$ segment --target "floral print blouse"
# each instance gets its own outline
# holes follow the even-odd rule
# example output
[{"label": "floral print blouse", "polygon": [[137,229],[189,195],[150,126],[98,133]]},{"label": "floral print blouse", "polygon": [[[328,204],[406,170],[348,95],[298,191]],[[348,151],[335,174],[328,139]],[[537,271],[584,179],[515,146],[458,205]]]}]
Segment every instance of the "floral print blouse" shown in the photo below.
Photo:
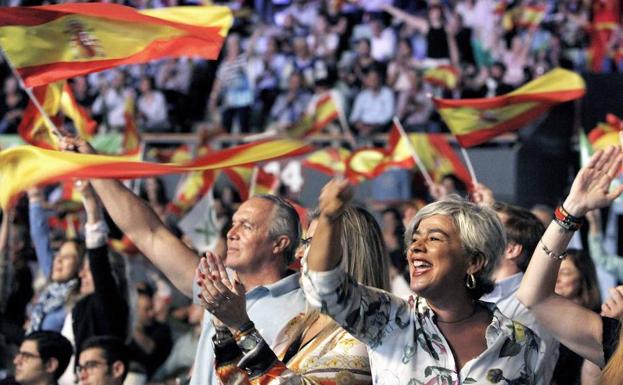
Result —
[{"label": "floral print blouse", "polygon": [[539,339],[531,330],[507,318],[492,304],[480,302],[493,312],[493,318],[485,333],[487,349],[477,357],[467,362],[459,372],[456,367],[454,356],[447,342],[435,323],[435,315],[422,297],[413,297],[408,302],[384,291],[360,285],[339,268],[325,272],[311,272],[304,267],[301,283],[309,304],[329,315],[347,331],[368,346],[373,381],[375,385],[444,385],[477,384],[527,385],[536,383],[535,375],[539,361]]}]

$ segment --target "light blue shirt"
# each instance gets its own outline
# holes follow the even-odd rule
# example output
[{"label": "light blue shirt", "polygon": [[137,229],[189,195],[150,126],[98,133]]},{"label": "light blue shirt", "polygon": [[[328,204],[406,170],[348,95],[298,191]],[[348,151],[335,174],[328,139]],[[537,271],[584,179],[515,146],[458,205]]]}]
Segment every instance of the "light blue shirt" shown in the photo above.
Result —
[{"label": "light blue shirt", "polygon": [[366,88],[358,94],[355,100],[352,112],[351,111],[350,122],[353,123],[362,122],[366,124],[384,124],[389,123],[393,116],[395,111],[395,102],[393,93],[389,88],[383,86],[378,92],[374,92]]},{"label": "light blue shirt", "polygon": [[[305,307],[305,298],[302,290],[299,285],[300,273],[296,273],[282,279],[270,285],[256,287],[246,294],[246,306],[249,317],[254,323],[256,328],[272,348],[278,333],[287,322],[295,316],[303,311]],[[202,324],[202,330],[197,349],[190,385],[218,385],[218,380],[214,368],[214,352],[212,339],[214,331],[210,313],[206,312]],[[195,283],[193,283],[193,298],[197,297],[199,290]]]}]

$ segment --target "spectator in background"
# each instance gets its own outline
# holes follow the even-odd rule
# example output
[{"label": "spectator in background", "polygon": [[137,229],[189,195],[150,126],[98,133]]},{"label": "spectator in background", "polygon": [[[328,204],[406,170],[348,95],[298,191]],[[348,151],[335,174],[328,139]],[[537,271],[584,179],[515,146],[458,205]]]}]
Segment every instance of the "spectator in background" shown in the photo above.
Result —
[{"label": "spectator in background", "polygon": [[95,97],[89,87],[87,80],[87,77],[82,76],[72,78],[69,82],[70,85],[75,98],[78,104],[86,108],[91,108],[92,105],[95,99]]},{"label": "spectator in background", "polygon": [[301,119],[308,105],[311,95],[306,89],[302,87],[302,75],[298,72],[293,72],[288,79],[288,88],[286,93],[279,95],[272,108],[270,115],[273,127],[280,131],[286,129]]},{"label": "spectator in background", "polygon": [[52,250],[50,236],[50,230],[48,222],[48,215],[44,208],[44,195],[41,189],[32,189],[28,191],[29,203],[29,211],[30,231],[40,269],[44,276],[49,282],[44,288],[33,305],[27,330],[30,332],[42,330],[48,330],[60,332],[67,314],[71,309],[79,297],[80,284],[78,276],[85,252],[85,246],[81,239],[74,238],[65,240],[55,254]]},{"label": "spectator in background", "polygon": [[225,55],[218,69],[210,98],[209,107],[211,114],[215,114],[218,106],[221,113],[221,123],[223,127],[227,132],[232,133],[234,120],[238,123],[239,132],[245,133],[250,131],[250,123],[251,105],[254,99],[254,95],[247,72],[248,58],[246,53],[242,52],[241,47],[240,36],[236,34],[230,34],[227,40],[225,50]]},{"label": "spectator in background", "polygon": [[70,342],[58,332],[48,331],[37,331],[26,336],[19,349],[14,359],[15,371],[15,380],[21,385],[55,385],[57,381],[68,365],[70,357],[73,352]]},{"label": "spectator in background", "polygon": [[170,352],[173,344],[169,326],[155,320],[153,309],[153,299],[154,291],[147,284],[143,283],[138,285],[137,292],[138,294],[136,312],[136,321],[131,341],[129,346],[130,357],[145,370],[146,378],[150,378],[159,366],[163,364]]},{"label": "spectator in background", "polygon": [[307,43],[311,52],[316,58],[320,58],[332,62],[336,61],[335,60],[339,42],[339,36],[331,30],[331,26],[329,22],[328,16],[322,13],[317,16],[316,21],[312,27],[311,32],[307,37]]},{"label": "spectator in background", "polygon": [[80,385],[119,385],[123,384],[129,369],[129,358],[130,354],[123,342],[118,338],[110,336],[94,336],[85,341],[81,348],[79,356],[79,363],[76,367],[76,372],[80,381]]},{"label": "spectator in background", "polygon": [[396,114],[404,126],[412,130],[418,129],[423,127],[426,131],[436,131],[436,123],[430,119],[434,109],[433,103],[430,96],[431,90],[428,84],[422,82],[420,76],[415,68],[411,68],[407,73],[407,79],[410,88],[401,91],[397,93]]},{"label": "spectator in background", "polygon": [[[284,85],[286,85],[292,73],[297,72],[302,74],[303,86],[308,88],[313,87],[314,81],[314,69],[315,59],[308,46],[307,41],[304,37],[300,36],[293,39],[293,54],[294,54],[286,65],[282,74],[281,80]],[[287,88],[287,85],[282,88]]]},{"label": "spectator in background", "polygon": [[19,88],[17,80],[14,77],[10,76],[5,80],[2,97],[0,100],[0,134],[17,134],[17,129],[22,118],[23,113],[28,101],[25,95]]},{"label": "spectator in background", "polygon": [[134,100],[134,92],[130,88],[126,87],[126,83],[125,73],[121,70],[115,69],[111,86],[104,78],[100,78],[99,90],[98,95],[92,105],[92,112],[96,115],[102,115],[104,122],[108,129],[116,132],[120,132],[124,130],[126,123],[125,114],[127,107],[127,103]]},{"label": "spectator in background", "polygon": [[351,81],[352,84],[358,87],[364,84],[366,75],[370,69],[380,66],[379,64],[371,55],[371,46],[370,40],[363,38],[357,41],[356,46],[355,57],[351,75],[353,78]]},{"label": "spectator in background", "polygon": [[381,75],[378,69],[373,68],[367,72],[364,83],[365,87],[356,97],[350,117],[350,122],[355,128],[359,136],[365,137],[375,132],[383,131],[387,128],[394,114],[395,105],[394,96],[391,90],[387,87],[383,85]]},{"label": "spectator in background", "polygon": [[152,381],[163,381],[168,379],[183,378],[185,379],[189,377],[191,368],[194,361],[195,355],[198,345],[204,311],[199,305],[188,305],[188,323],[191,328],[186,333],[176,340],[174,345],[166,361],[159,368],[153,376]]},{"label": "spectator in background", "polygon": [[391,27],[387,27],[381,17],[374,17],[370,22],[371,36],[370,41],[372,58],[377,61],[382,63],[386,63],[394,57],[396,45],[396,35]]},{"label": "spectator in background", "polygon": [[137,105],[139,114],[142,131],[151,131],[160,132],[165,131],[171,127],[168,119],[167,105],[164,95],[160,91],[155,89],[155,82],[153,78],[148,76],[142,76],[139,86],[140,94]]}]

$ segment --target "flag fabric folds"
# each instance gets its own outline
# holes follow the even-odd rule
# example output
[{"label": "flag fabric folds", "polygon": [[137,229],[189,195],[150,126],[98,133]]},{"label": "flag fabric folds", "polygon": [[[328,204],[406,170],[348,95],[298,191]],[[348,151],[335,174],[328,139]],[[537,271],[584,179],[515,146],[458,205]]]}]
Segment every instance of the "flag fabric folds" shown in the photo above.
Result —
[{"label": "flag fabric folds", "polygon": [[314,106],[301,117],[298,122],[287,128],[287,136],[294,138],[303,138],[318,133],[330,123],[339,117],[339,108],[330,91],[318,97]]},{"label": "flag fabric folds", "polygon": [[121,65],[141,63],[164,57],[197,56],[209,59],[216,59],[233,20],[230,8],[218,6],[188,6],[141,10],[110,3],[70,3],[31,7],[0,7],[0,44],[8,58],[23,78],[28,88]]},{"label": "flag fabric folds", "polygon": [[[202,171],[194,171],[185,175],[179,184],[176,192],[168,207],[170,211],[178,215],[182,215],[192,208],[210,189],[213,185],[219,172],[212,170],[204,170]],[[204,145],[196,151],[198,157],[204,156],[213,151],[208,145]],[[178,157],[182,157],[183,151],[177,152]]]},{"label": "flag fabric folds", "polygon": [[303,166],[310,168],[330,176],[344,175],[346,171],[346,163],[351,154],[350,150],[340,147],[341,148],[328,147],[330,148],[321,149],[314,152],[307,156],[305,160],[302,162]]},{"label": "flag fabric folds", "polygon": [[467,148],[483,143],[500,134],[518,129],[537,118],[551,107],[557,104],[582,97],[585,92],[585,85],[583,80],[578,74],[564,69],[556,68],[510,93],[498,97],[473,99],[434,99],[435,105],[443,120],[462,146]]},{"label": "flag fabric folds", "polygon": [[437,67],[426,70],[424,74],[424,81],[436,86],[442,87],[446,89],[451,90],[455,89],[458,83],[459,76],[459,72],[454,66],[448,65],[442,65]]},{"label": "flag fabric folds", "polygon": [[225,169],[223,172],[231,181],[238,191],[242,200],[246,200],[255,195],[268,194],[274,194],[279,186],[279,179],[276,175],[267,172],[260,167],[256,166],[242,166]]},{"label": "flag fabric folds", "polygon": [[613,114],[606,114],[606,122],[598,123],[596,127],[589,132],[588,136],[588,140],[594,150],[598,150],[605,149],[610,146],[619,146],[619,132],[623,130],[623,121]]},{"label": "flag fabric folds", "polygon": [[289,140],[272,140],[243,145],[207,154],[188,162],[163,164],[134,161],[129,157],[94,155],[54,151],[31,146],[21,146],[8,149],[0,152],[0,206],[5,207],[21,192],[31,187],[74,178],[135,178],[192,171],[211,170],[240,166],[268,160],[298,156],[307,153],[312,149],[301,141]]},{"label": "flag fabric folds", "polygon": [[[72,120],[78,136],[88,140],[94,133],[97,127],[97,123],[91,118],[85,108],[78,104],[69,85],[64,80],[47,85],[33,88],[33,94],[37,99],[46,113],[57,127],[61,127],[63,123],[61,114]],[[45,148],[56,148],[57,142],[56,136],[52,133],[53,127],[48,127],[48,125],[31,100],[24,111],[22,120],[18,128],[18,132],[25,142],[34,145]]]},{"label": "flag fabric folds", "polygon": [[347,169],[346,174],[349,180],[356,182],[362,178],[370,179],[378,176],[391,167],[406,168],[412,168],[416,165],[409,147],[411,145],[422,162],[426,170],[433,178],[438,183],[445,174],[453,174],[468,184],[471,179],[467,170],[445,138],[443,134],[408,133],[409,144],[394,125],[390,133],[387,147],[383,149],[375,148],[363,148],[352,153],[347,162]]}]

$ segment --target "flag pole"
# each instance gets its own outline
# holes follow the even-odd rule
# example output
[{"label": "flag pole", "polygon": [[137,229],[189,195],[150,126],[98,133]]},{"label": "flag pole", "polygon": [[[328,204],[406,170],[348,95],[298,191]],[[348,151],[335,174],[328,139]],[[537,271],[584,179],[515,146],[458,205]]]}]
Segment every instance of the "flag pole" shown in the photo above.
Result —
[{"label": "flag pole", "polygon": [[469,172],[471,179],[474,184],[478,183],[474,170],[474,169],[469,156],[466,150],[461,146],[460,146],[462,154]]},{"label": "flag pole", "polygon": [[255,165],[252,172],[251,179],[249,185],[249,198],[251,198],[254,194],[257,183],[257,180],[259,172],[259,166]]},{"label": "flag pole", "polygon": [[59,138],[63,137],[59,128],[55,125],[47,114],[42,106],[38,100],[34,95],[31,88],[26,87],[25,83],[22,77],[16,70],[3,49],[0,46],[0,51],[2,55],[5,59],[14,77],[17,79],[20,86],[24,91],[32,102],[44,120],[45,124],[51,129],[53,134]]},{"label": "flag pole", "polygon": [[433,187],[435,184],[420,158],[417,154],[410,140],[398,118],[394,115],[393,122],[398,130],[401,136],[405,141],[412,157],[423,176],[426,182],[429,187]]}]

